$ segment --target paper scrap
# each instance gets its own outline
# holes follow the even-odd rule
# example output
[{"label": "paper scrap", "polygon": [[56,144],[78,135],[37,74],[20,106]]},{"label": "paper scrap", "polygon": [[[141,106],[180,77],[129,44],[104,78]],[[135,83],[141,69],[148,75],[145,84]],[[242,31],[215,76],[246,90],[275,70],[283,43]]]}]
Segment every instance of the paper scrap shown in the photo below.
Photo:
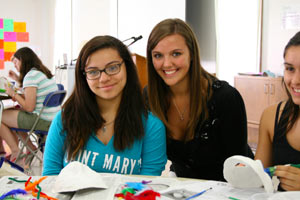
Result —
[{"label": "paper scrap", "polygon": [[0,39],[3,40],[4,36],[4,30],[2,29],[0,29]]},{"label": "paper scrap", "polygon": [[26,23],[24,22],[14,22],[14,31],[17,32],[26,32]]},{"label": "paper scrap", "polygon": [[0,49],[0,60],[4,60],[4,50],[2,49]]},{"label": "paper scrap", "polygon": [[269,175],[265,172],[262,164],[260,160],[254,160],[250,158],[243,156],[232,156],[228,158],[227,158],[224,163],[224,167],[223,171],[224,177],[227,181],[229,183],[235,187],[238,188],[258,188],[263,186],[266,192],[269,193],[273,193],[274,191],[274,187],[271,179]]},{"label": "paper scrap", "polygon": [[4,19],[3,22],[3,28],[4,32],[13,32],[14,31],[13,20],[11,19]]},{"label": "paper scrap", "polygon": [[72,192],[84,189],[95,188],[100,188],[104,189],[108,188],[101,175],[101,174],[98,173],[94,171],[87,166],[77,161],[72,161],[74,162],[70,162],[65,168],[64,167],[58,176],[54,185],[53,190],[55,192]]},{"label": "paper scrap", "polygon": [[4,40],[4,51],[7,52],[15,52],[16,50],[16,42],[5,42]]},{"label": "paper scrap", "polygon": [[4,52],[4,61],[11,61],[11,57],[13,56],[14,52]]},{"label": "paper scrap", "polygon": [[17,39],[17,41],[20,42],[29,42],[29,33],[27,32],[18,32],[16,33],[17,37],[16,35]]},{"label": "paper scrap", "polygon": [[3,18],[0,18],[0,29],[3,29]]},{"label": "paper scrap", "polygon": [[4,60],[0,60],[0,69],[4,69]]},{"label": "paper scrap", "polygon": [[16,42],[17,36],[16,37],[16,32],[4,32],[4,41],[9,42]]}]

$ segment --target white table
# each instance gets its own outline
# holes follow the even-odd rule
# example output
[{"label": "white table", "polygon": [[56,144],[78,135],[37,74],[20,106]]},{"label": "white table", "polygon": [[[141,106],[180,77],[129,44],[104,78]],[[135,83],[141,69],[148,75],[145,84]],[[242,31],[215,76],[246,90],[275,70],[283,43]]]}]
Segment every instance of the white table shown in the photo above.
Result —
[{"label": "white table", "polygon": [[12,98],[5,93],[0,93],[0,123],[2,119],[2,113],[4,109],[4,105],[2,101],[3,100],[10,99]]},{"label": "white table", "polygon": [[[170,199],[182,200],[182,198],[174,198],[174,194],[183,192],[188,193],[192,192],[197,193],[209,188],[213,188],[196,199],[216,200],[214,199],[223,200],[228,200],[230,196],[242,200],[250,200],[252,195],[263,195],[267,197],[274,194],[266,194],[263,188],[249,189],[240,189],[234,188],[227,184],[228,183],[202,180],[198,179],[173,178],[165,177],[158,177],[131,175],[122,176],[115,174],[101,174],[102,178],[109,187],[106,189],[86,189],[80,190],[74,193],[55,193],[53,189],[56,182],[56,176],[50,176],[43,180],[40,185],[43,192],[52,197],[62,200],[88,200],[92,199],[111,200],[115,200],[114,194],[119,193],[122,186],[127,182],[132,182],[151,181],[150,186],[154,190],[162,194],[161,200],[171,200]],[[24,183],[18,183],[8,180],[8,176],[0,177],[0,194],[12,190],[10,189],[24,188]],[[25,176],[9,176],[14,177],[20,180],[26,180],[29,178]],[[32,182],[42,177],[36,177],[32,177]],[[77,181],[74,179],[73,184]]]}]

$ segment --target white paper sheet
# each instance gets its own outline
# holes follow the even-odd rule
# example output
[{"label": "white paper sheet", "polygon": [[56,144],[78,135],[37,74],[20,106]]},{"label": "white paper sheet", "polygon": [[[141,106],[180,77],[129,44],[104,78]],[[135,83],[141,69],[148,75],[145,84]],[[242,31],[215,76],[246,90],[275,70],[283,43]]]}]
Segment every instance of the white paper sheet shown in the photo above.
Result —
[{"label": "white paper sheet", "polygon": [[251,199],[252,200],[299,200],[300,198],[300,191],[291,191],[287,192],[280,192],[272,194],[268,193],[262,194],[257,194],[252,196]]},{"label": "white paper sheet", "polygon": [[[50,176],[43,180],[40,185],[43,191],[48,195],[61,200],[89,200],[93,199],[110,200],[114,200],[118,199],[113,197],[115,193],[119,193],[126,182],[133,182],[150,181],[149,186],[162,194],[161,197],[156,200],[181,200],[186,198],[175,198],[172,192],[172,197],[165,195],[168,191],[177,190],[181,191],[184,190],[189,191],[189,194],[193,194],[198,193],[207,188],[212,187],[212,189],[194,199],[199,200],[203,199],[210,200],[227,200],[232,197],[242,200],[283,200],[298,199],[300,192],[291,192],[275,193],[273,194],[265,192],[263,188],[249,189],[241,189],[233,188],[230,184],[223,182],[212,181],[190,180],[186,179],[186,180],[162,177],[153,177],[129,176],[114,174],[100,174],[105,183],[109,186],[107,189],[86,189],[80,190],[74,193],[53,193],[52,189],[56,182],[56,176]],[[19,183],[9,180],[7,175],[0,179],[0,194],[3,194],[13,189],[24,188],[24,183]],[[25,180],[29,178],[23,176],[21,177],[13,177],[19,180]],[[38,177],[32,177],[32,182],[42,177],[36,176]],[[28,195],[28,199],[32,199],[32,195]],[[27,198],[21,198],[25,200]]]},{"label": "white paper sheet", "polygon": [[233,187],[229,184],[225,182],[211,181],[206,181],[200,182],[199,181],[189,184],[182,184],[174,187],[170,187],[169,189],[162,191],[161,190],[162,198],[163,200],[168,199],[164,197],[166,196],[175,200],[183,200],[187,198],[187,197],[180,198],[176,198],[174,194],[170,196],[171,195],[164,195],[167,194],[171,191],[177,190],[182,190],[189,191],[189,194],[196,193],[198,193],[209,188],[213,188],[193,199],[198,200],[202,199],[211,200],[228,200],[230,196],[231,197],[232,197],[243,200],[250,200],[251,196],[258,193],[265,193],[263,188],[246,189],[238,189]]},{"label": "white paper sheet", "polygon": [[[3,162],[1,167],[0,165],[0,178],[4,176],[26,176],[26,174],[12,167],[9,163],[4,162]],[[1,120],[1,116],[0,118]]]}]

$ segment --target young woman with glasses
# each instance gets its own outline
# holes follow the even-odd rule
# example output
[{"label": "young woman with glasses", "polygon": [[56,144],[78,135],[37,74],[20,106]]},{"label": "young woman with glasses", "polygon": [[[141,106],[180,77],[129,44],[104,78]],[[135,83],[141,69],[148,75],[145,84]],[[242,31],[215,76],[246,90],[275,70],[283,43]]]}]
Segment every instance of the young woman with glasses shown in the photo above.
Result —
[{"label": "young woman with glasses", "polygon": [[135,64],[134,64],[129,51],[125,45],[116,38],[109,36],[97,36],[89,41],[82,49],[80,53],[76,64],[75,75],[76,80],[74,90],[52,123],[50,128],[45,147],[43,175],[55,175],[59,174],[63,167],[73,160],[81,162],[97,172],[103,172],[127,174],[160,175],[164,169],[166,161],[165,127],[161,121],[145,108]]}]

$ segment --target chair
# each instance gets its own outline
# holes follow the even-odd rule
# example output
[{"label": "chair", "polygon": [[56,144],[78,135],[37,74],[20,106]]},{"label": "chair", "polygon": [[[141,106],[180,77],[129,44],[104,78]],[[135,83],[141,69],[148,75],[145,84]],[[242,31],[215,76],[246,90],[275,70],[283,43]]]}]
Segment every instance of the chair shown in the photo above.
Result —
[{"label": "chair", "polygon": [[[31,154],[42,162],[42,158],[37,154],[37,151],[35,151],[28,146],[27,143],[32,138],[37,145],[37,149],[43,152],[43,147],[45,144],[45,140],[48,133],[48,131],[38,130],[36,129],[36,125],[37,125],[41,115],[46,107],[53,107],[60,106],[62,103],[66,95],[66,91],[64,90],[58,90],[53,92],[52,92],[47,95],[43,103],[43,106],[41,110],[38,114],[38,116],[35,121],[31,129],[13,128],[9,128],[12,130],[17,132],[28,132],[28,135],[25,141],[22,137],[19,137],[22,146],[16,159],[15,163],[16,163],[22,158],[22,154],[25,148],[30,151]],[[59,86],[59,89],[63,89],[63,87]],[[29,166],[31,163],[30,161]]]},{"label": "chair", "polygon": [[64,90],[64,86],[61,84],[57,84],[58,88],[58,90]]}]

